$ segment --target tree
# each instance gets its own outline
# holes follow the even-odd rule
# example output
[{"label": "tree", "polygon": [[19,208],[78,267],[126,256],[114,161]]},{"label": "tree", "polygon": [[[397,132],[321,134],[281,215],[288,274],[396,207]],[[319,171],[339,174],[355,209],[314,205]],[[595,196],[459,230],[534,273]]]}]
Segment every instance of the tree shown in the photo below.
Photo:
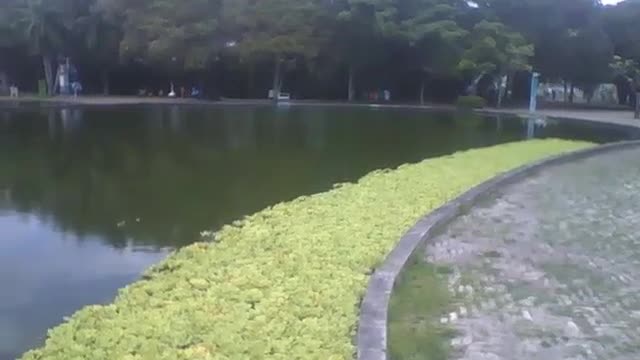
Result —
[{"label": "tree", "polygon": [[563,73],[565,79],[571,81],[572,87],[570,95],[570,101],[573,102],[573,87],[577,86],[583,89],[589,102],[598,84],[612,80],[610,64],[613,57],[613,49],[611,43],[601,27],[597,25],[571,32],[568,36],[565,44],[567,56],[567,63]]},{"label": "tree", "polygon": [[620,105],[630,105],[635,104],[634,87],[634,83],[639,75],[638,70],[638,61],[640,61],[640,29],[637,25],[637,20],[640,15],[640,2],[636,1],[624,1],[614,6],[607,6],[604,10],[603,18],[604,28],[612,42],[616,56],[613,60],[611,66],[613,74],[613,81],[617,88],[618,100]]},{"label": "tree", "polygon": [[623,58],[640,60],[640,29],[637,21],[640,16],[640,1],[627,1],[621,2],[614,6],[608,6],[603,9],[603,26],[613,43],[615,53]]},{"label": "tree", "polygon": [[413,58],[421,74],[419,102],[424,105],[425,77],[438,75],[453,76],[457,75],[458,65],[464,50],[464,42],[469,33],[456,22],[461,6],[469,6],[465,4],[451,4],[451,2],[440,2],[432,0],[416,0],[414,1],[407,1],[402,9],[406,17],[403,22],[403,27],[412,49]]},{"label": "tree", "polygon": [[330,10],[334,21],[333,26],[332,40],[327,51],[333,52],[339,63],[346,65],[348,73],[348,101],[354,101],[356,88],[356,72],[366,64],[376,61],[383,54],[385,41],[397,34],[398,29],[396,4],[394,0],[339,0],[331,3]]},{"label": "tree", "polygon": [[[548,81],[562,81],[589,91],[611,76],[609,65],[613,53],[627,60],[640,61],[640,31],[634,21],[640,14],[640,0],[626,0],[615,6],[604,6],[597,0],[445,0],[57,0],[3,0],[0,15],[0,47],[4,53],[16,54],[18,67],[12,65],[12,73],[31,74],[32,60],[20,50],[29,47],[42,65],[49,90],[53,91],[55,83],[53,61],[60,56],[71,57],[83,72],[96,72],[102,76],[86,77],[86,82],[100,82],[107,93],[110,75],[116,67],[124,73],[147,69],[146,81],[156,82],[160,78],[184,76],[193,71],[213,75],[238,96],[244,95],[237,83],[270,82],[275,94],[279,93],[285,77],[295,67],[297,87],[307,94],[323,92],[332,97],[342,96],[345,89],[349,100],[355,100],[357,87],[374,86],[382,81],[399,96],[414,98],[418,88],[423,102],[425,91],[439,83],[439,91],[454,96],[460,91],[460,80],[473,76],[493,84],[499,75],[511,81],[513,73],[530,65]],[[323,87],[323,91],[308,90]]]},{"label": "tree", "polygon": [[[529,62],[534,53],[534,48],[521,34],[512,31],[501,23],[484,20],[474,26],[469,39],[469,44],[462,56],[459,66],[460,71],[476,76],[489,73],[493,78],[501,79],[505,76],[511,76],[515,71],[531,69]],[[497,100],[499,107],[501,103],[503,86],[498,85],[499,92]]]},{"label": "tree", "polygon": [[103,94],[109,95],[109,71],[119,61],[119,49],[123,36],[121,28],[120,18],[109,13],[109,4],[105,1],[99,1],[97,2],[88,2],[86,12],[75,19],[73,29],[73,33],[79,38],[79,42],[82,44],[83,54],[88,60],[99,68],[101,75]]},{"label": "tree", "polygon": [[266,59],[272,61],[274,67],[273,76],[273,99],[277,102],[282,86],[282,72],[283,64],[300,58],[307,59],[315,57],[325,37],[321,25],[321,19],[327,19],[319,0],[311,0],[228,0],[224,5],[226,28],[227,47],[239,55],[243,61],[250,62]]},{"label": "tree", "polygon": [[94,18],[101,22],[103,12],[108,20],[102,23],[90,21],[99,37],[115,40],[120,34],[112,26],[119,23],[122,39],[119,44],[120,60],[125,63],[133,62],[161,69],[172,77],[187,70],[201,70],[207,68],[215,57],[221,46],[220,33],[220,21],[222,0],[183,0],[178,4],[173,0],[143,0],[132,2],[128,0],[101,0],[99,9]]},{"label": "tree", "polygon": [[637,61],[632,59],[626,59],[619,56],[614,56],[612,63],[610,65],[613,81],[616,86],[619,104],[622,105],[631,105],[635,100],[634,91],[640,79],[640,67]]},{"label": "tree", "polygon": [[485,0],[480,2],[485,17],[494,17],[522,34],[535,45],[535,55],[533,59],[533,67],[549,81],[563,80],[571,83],[571,88],[578,84],[588,93],[596,87],[598,81],[606,81],[608,77],[608,66],[612,53],[610,41],[604,32],[602,19],[603,7],[598,0],[568,0],[559,2],[554,0]]},{"label": "tree", "polygon": [[19,42],[23,36],[21,36],[18,22],[15,20],[19,20],[21,15],[21,11],[25,5],[24,0],[7,0],[3,5],[3,9],[0,13],[0,47],[4,47],[4,48],[12,46]]},{"label": "tree", "polygon": [[47,90],[50,95],[54,93],[55,84],[53,64],[53,60],[65,49],[70,27],[70,22],[72,11],[72,3],[64,0],[25,0],[23,1],[13,1],[14,7],[10,10],[17,14],[17,28],[21,29],[24,38],[33,53],[41,57],[47,86]]}]

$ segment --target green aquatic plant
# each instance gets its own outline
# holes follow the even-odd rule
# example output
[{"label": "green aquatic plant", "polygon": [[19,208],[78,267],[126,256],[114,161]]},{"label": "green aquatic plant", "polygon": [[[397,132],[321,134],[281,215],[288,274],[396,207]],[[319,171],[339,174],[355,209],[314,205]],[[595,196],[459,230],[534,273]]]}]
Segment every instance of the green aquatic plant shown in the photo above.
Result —
[{"label": "green aquatic plant", "polygon": [[51,330],[45,345],[24,355],[23,360],[73,360],[77,359],[98,360],[263,359],[351,359],[355,353],[354,337],[357,324],[359,302],[366,288],[368,276],[406,231],[422,216],[475,185],[507,170],[551,155],[586,147],[588,143],[557,140],[534,140],[462,152],[388,170],[375,171],[354,183],[342,184],[326,192],[275,205],[224,227],[214,235],[215,240],[182,248],[146,272],[141,280],[121,290],[112,305],[84,307],[63,324]]}]

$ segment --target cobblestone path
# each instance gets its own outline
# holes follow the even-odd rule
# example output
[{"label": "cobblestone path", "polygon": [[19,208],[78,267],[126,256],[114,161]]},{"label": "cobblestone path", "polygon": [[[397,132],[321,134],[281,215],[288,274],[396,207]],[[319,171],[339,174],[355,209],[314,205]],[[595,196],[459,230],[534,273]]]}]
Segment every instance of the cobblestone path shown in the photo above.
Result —
[{"label": "cobblestone path", "polygon": [[425,248],[425,258],[433,263],[450,267],[453,271],[448,276],[449,290],[455,294],[457,310],[441,318],[440,322],[450,324],[459,332],[451,341],[454,349],[453,358],[466,360],[535,359],[601,359],[605,360],[640,359],[640,149],[627,151],[598,156],[572,164],[551,168],[529,179],[505,189],[493,199],[480,204],[448,226],[446,230]]}]

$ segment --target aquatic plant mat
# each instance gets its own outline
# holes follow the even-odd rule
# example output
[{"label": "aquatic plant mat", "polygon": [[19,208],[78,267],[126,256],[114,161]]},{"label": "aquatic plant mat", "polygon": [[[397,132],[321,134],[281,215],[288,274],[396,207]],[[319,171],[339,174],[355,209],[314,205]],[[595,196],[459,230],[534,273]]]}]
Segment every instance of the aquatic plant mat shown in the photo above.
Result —
[{"label": "aquatic plant mat", "polygon": [[[112,304],[104,306],[89,306],[76,313],[65,323],[53,329],[43,347],[25,354],[24,359],[153,360],[208,359],[350,359],[355,353],[354,336],[357,324],[359,301],[364,293],[369,275],[406,231],[421,217],[472,187],[502,172],[545,157],[586,147],[588,143],[557,140],[533,140],[462,152],[384,171],[373,172],[354,184],[342,184],[329,191],[276,205],[222,228],[212,241],[185,247],[147,271],[141,280],[123,289]],[[446,298],[431,299],[434,312],[446,304]],[[427,296],[439,285],[435,282],[419,292]]]}]

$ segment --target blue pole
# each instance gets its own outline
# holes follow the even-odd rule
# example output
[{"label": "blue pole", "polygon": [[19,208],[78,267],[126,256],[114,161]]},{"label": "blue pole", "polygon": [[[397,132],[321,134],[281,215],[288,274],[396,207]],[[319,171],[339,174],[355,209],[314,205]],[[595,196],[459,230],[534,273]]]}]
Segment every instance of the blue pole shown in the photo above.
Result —
[{"label": "blue pole", "polygon": [[531,114],[527,120],[527,134],[526,138],[529,139],[533,139],[535,136],[535,120]]},{"label": "blue pole", "polygon": [[539,73],[534,72],[532,73],[531,84],[531,90],[529,108],[529,112],[533,114],[536,110],[537,104],[537,93],[539,82]]}]

